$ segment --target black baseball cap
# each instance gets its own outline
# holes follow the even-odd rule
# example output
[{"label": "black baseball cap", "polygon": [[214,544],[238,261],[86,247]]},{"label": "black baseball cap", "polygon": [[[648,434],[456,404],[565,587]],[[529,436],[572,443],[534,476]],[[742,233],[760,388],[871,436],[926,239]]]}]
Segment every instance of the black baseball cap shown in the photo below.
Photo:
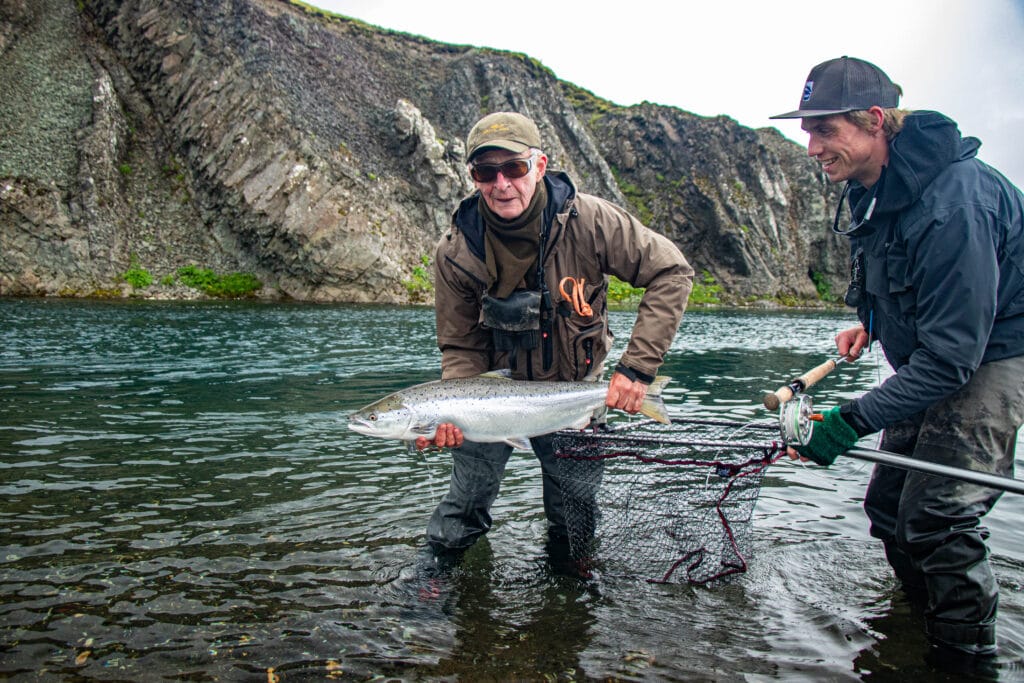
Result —
[{"label": "black baseball cap", "polygon": [[790,112],[769,117],[771,119],[786,119],[825,116],[859,110],[866,110],[874,106],[885,108],[898,107],[901,91],[880,68],[864,60],[844,56],[818,64],[812,69],[806,80],[798,109]]}]

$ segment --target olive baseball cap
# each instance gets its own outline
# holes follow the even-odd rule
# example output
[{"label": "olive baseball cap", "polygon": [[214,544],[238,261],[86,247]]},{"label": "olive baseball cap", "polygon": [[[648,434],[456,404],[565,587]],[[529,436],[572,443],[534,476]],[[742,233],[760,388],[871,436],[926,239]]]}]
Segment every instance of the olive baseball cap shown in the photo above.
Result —
[{"label": "olive baseball cap", "polygon": [[531,148],[541,149],[541,141],[539,131],[535,123],[524,115],[513,112],[495,112],[484,117],[473,126],[467,138],[467,159],[471,160],[475,155],[489,148],[500,148],[516,153],[522,153]]},{"label": "olive baseball cap", "polygon": [[901,91],[880,68],[864,60],[844,56],[818,64],[812,69],[807,78],[797,110],[769,117],[771,119],[786,119],[825,116],[859,110],[866,110],[874,106],[885,108],[898,107]]}]

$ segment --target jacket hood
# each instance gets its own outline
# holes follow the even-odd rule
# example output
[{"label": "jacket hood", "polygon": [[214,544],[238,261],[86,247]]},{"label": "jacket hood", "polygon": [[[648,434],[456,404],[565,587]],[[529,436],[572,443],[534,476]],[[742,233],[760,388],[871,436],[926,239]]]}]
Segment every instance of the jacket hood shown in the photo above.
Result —
[{"label": "jacket hood", "polygon": [[952,163],[975,156],[981,144],[976,138],[962,138],[956,123],[941,113],[932,111],[915,111],[905,118],[902,130],[889,142],[889,162],[873,191],[854,183],[850,193],[850,201],[854,216],[863,216],[872,197],[876,198],[875,215],[901,211],[917,201],[930,183]]},{"label": "jacket hood", "polygon": [[951,164],[960,159],[975,156],[981,142],[974,138],[962,139],[956,123],[938,112],[923,111],[911,114],[906,117],[902,131],[890,142],[889,166],[882,192],[879,209],[886,212],[900,210],[917,201],[930,183]]}]

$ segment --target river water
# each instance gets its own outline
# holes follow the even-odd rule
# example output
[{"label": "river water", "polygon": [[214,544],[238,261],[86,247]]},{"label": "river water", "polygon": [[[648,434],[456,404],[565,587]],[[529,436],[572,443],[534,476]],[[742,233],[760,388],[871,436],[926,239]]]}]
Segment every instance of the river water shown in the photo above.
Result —
[{"label": "river water", "polygon": [[[346,413],[397,389],[439,376],[430,309],[245,303],[0,301],[0,678],[15,680],[670,680],[963,680],[927,661],[921,617],[902,599],[860,507],[871,465],[843,457],[829,470],[781,460],[768,469],[748,531],[748,570],[731,580],[699,586],[617,578],[581,580],[555,570],[547,558],[537,463],[530,452],[514,452],[494,511],[495,527],[450,575],[427,582],[416,567],[426,521],[446,488],[449,464],[445,453],[409,453],[401,444],[357,435],[346,428]],[[689,311],[662,371],[673,378],[665,395],[673,416],[701,415],[743,422],[773,419],[760,404],[761,394],[833,355],[831,336],[851,319],[842,313]],[[1006,494],[986,521],[1001,594],[997,679],[1024,679],[1024,497]],[[811,391],[817,405],[832,405],[880,382],[890,371],[875,351],[859,363],[841,366]],[[628,335],[633,314],[615,313],[616,357]]]}]

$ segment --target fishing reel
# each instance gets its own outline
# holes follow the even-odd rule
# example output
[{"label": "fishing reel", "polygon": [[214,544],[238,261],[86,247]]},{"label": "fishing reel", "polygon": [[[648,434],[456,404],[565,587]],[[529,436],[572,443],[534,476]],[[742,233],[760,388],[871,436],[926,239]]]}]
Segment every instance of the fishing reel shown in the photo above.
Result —
[{"label": "fishing reel", "polygon": [[811,439],[814,421],[822,419],[819,415],[814,414],[811,398],[802,392],[819,381],[835,369],[838,365],[849,361],[848,355],[834,359],[830,359],[806,372],[786,385],[773,392],[766,393],[763,398],[763,405],[770,410],[779,409],[780,432],[784,443],[788,445],[807,445]]},{"label": "fishing reel", "polygon": [[779,407],[779,418],[781,438],[786,445],[806,445],[811,439],[813,433],[814,421],[813,403],[811,397],[805,394],[799,394]]}]

